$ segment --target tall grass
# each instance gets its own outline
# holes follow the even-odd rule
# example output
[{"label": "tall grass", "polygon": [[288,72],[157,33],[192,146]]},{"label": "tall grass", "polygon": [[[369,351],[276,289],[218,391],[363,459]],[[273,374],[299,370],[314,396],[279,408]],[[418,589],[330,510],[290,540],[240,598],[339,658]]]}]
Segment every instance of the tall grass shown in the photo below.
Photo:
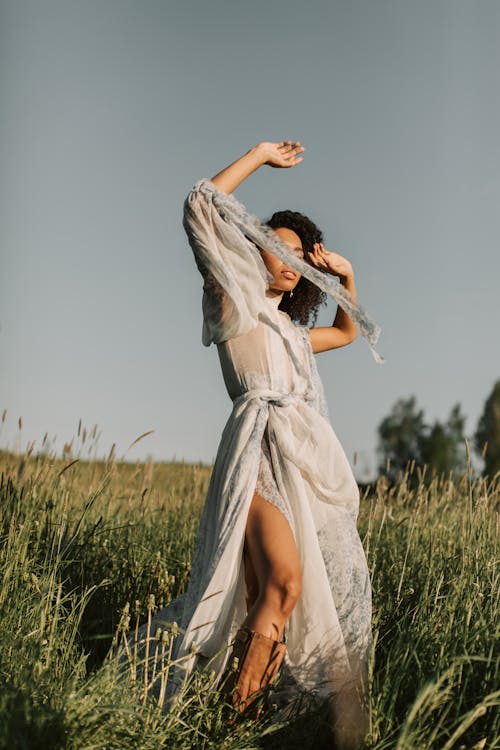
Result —
[{"label": "tall grass", "polygon": [[[164,714],[136,674],[133,662],[124,665],[113,656],[124,635],[185,590],[197,527],[212,468],[202,465],[119,462],[111,453],[107,461],[75,459],[66,448],[63,460],[49,453],[39,455],[0,453],[0,612],[0,748],[96,749],[125,748],[330,748],[328,723],[321,709],[274,725],[245,719],[228,726],[224,705],[211,685],[209,672],[197,673],[184,688],[176,711]],[[445,750],[492,748],[500,744],[498,634],[498,575],[497,558],[499,481],[474,478],[470,471],[460,479],[419,475],[416,485],[409,470],[398,485],[390,488],[383,477],[362,495],[359,527],[371,570],[374,599],[374,650],[371,668],[370,726],[366,746],[374,750],[427,748]],[[163,633],[154,647],[163,651],[167,667],[171,636]]]}]

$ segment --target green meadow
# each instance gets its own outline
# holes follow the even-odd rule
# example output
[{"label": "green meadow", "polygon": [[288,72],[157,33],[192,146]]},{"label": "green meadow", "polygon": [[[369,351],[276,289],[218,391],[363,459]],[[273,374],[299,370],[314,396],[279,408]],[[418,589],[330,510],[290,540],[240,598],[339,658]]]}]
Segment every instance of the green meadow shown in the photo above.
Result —
[{"label": "green meadow", "polygon": [[[243,719],[228,725],[226,708],[205,673],[198,673],[186,684],[176,712],[163,713],[156,697],[146,689],[133,649],[125,671],[115,655],[125,636],[186,588],[198,522],[212,467],[182,463],[120,462],[112,454],[106,462],[79,457],[67,449],[63,455],[0,453],[1,573],[0,606],[0,747],[14,749],[137,750],[219,748],[329,748],[328,723],[320,709],[294,716],[281,724]],[[398,484],[391,487],[383,477],[362,491],[359,528],[371,571],[374,600],[373,622],[374,642],[370,673],[369,732],[365,747],[375,750],[431,750],[490,749],[500,746],[500,675],[498,655],[498,582],[499,480],[476,477],[470,468],[461,478],[412,476],[411,466]],[[156,645],[163,658],[160,680],[167,684],[171,641],[163,634]]]}]

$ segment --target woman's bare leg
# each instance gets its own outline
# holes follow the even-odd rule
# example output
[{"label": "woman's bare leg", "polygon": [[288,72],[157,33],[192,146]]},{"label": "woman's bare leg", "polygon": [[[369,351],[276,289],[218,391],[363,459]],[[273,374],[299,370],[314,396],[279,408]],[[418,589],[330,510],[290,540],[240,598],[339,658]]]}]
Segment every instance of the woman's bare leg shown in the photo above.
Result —
[{"label": "woman's bare leg", "polygon": [[259,588],[257,577],[254,569],[248,548],[247,540],[245,540],[243,553],[244,559],[244,566],[246,590],[246,600],[247,614],[249,613],[258,598]]},{"label": "woman's bare leg", "polygon": [[[279,510],[256,492],[252,500],[246,525],[245,544],[245,578],[247,586],[247,601],[248,613],[242,625],[276,640],[280,640],[286,623],[301,594],[302,572],[300,560],[293,533],[287,520]],[[248,683],[241,686],[240,694],[242,701],[259,688],[261,675],[250,670]]]}]

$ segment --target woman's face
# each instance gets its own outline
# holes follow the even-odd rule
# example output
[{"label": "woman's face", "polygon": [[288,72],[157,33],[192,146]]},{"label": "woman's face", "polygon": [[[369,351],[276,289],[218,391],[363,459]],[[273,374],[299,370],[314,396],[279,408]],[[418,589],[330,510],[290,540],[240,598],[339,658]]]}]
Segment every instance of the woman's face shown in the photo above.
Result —
[{"label": "woman's face", "polygon": [[[294,289],[300,280],[301,275],[289,267],[282,261],[268,251],[261,248],[260,252],[268,271],[273,275],[274,279],[269,285],[269,289],[278,292],[289,291]],[[286,245],[288,245],[290,252],[301,258],[305,258],[301,240],[297,233],[290,229],[284,227],[274,228],[275,232]]]}]

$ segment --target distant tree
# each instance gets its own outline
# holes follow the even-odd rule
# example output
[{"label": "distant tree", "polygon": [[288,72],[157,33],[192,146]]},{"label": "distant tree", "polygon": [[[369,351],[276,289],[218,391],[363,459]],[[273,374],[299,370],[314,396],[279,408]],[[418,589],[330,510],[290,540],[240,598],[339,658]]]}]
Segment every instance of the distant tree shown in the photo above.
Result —
[{"label": "distant tree", "polygon": [[461,407],[458,402],[452,408],[447,421],[443,424],[436,420],[432,426],[427,427],[421,438],[421,447],[420,454],[424,463],[430,466],[431,474],[450,474],[450,472],[464,472],[466,468],[466,455],[464,430],[466,418],[461,412]]},{"label": "distant tree", "polygon": [[483,473],[486,476],[492,476],[500,470],[500,380],[498,380],[494,386],[484,405],[483,412],[479,419],[475,435],[474,434],[475,446],[479,454],[483,455],[485,463]]},{"label": "distant tree", "polygon": [[417,408],[415,395],[405,399],[399,399],[394,405],[389,415],[382,420],[378,428],[378,451],[379,461],[378,472],[386,475],[390,481],[395,482],[412,461],[415,466],[422,468],[427,464],[430,469],[429,475],[465,471],[466,455],[464,429],[466,419],[462,412],[459,402],[453,406],[446,422],[442,423],[437,420],[431,425],[426,424],[423,410]]},{"label": "distant tree", "polygon": [[425,431],[424,416],[423,410],[417,408],[415,395],[406,399],[401,398],[394,405],[389,415],[382,420],[378,427],[378,439],[379,473],[386,474],[390,481],[397,481],[399,474],[405,470],[409,462],[413,460],[418,465],[422,466],[422,442]]}]

